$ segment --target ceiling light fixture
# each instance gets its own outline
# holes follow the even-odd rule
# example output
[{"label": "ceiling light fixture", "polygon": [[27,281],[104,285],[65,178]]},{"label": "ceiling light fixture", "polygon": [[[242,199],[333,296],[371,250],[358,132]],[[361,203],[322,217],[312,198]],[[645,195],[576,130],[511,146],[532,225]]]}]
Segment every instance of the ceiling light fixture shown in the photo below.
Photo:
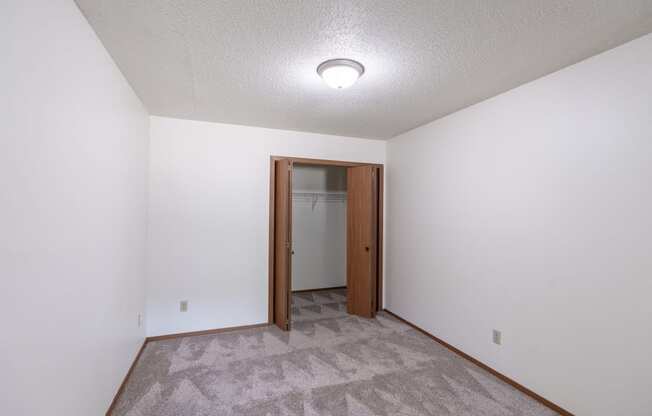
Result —
[{"label": "ceiling light fixture", "polygon": [[364,66],[356,61],[348,59],[332,59],[322,62],[317,68],[317,72],[329,87],[337,89],[343,89],[352,86],[364,72]]}]

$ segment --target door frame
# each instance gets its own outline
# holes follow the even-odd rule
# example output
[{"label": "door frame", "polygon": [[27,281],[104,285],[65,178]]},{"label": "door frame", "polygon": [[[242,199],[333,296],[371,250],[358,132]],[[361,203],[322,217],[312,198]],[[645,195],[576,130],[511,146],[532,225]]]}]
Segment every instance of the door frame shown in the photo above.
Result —
[{"label": "door frame", "polygon": [[367,166],[372,166],[378,168],[379,175],[378,192],[378,239],[377,243],[378,249],[377,261],[376,304],[376,311],[381,311],[383,307],[383,293],[384,229],[384,164],[347,161],[278,156],[272,155],[270,159],[269,206],[269,231],[268,254],[268,324],[274,324],[274,308],[275,304],[274,291],[275,286],[274,271],[275,247],[274,241],[275,229],[275,161],[283,159],[289,160],[292,164],[296,163],[309,165],[346,167]]}]

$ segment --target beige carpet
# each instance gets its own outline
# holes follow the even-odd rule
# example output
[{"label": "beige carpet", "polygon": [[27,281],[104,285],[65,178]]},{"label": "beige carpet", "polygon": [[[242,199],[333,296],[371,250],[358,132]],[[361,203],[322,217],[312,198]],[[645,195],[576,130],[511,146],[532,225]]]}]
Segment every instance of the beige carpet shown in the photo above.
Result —
[{"label": "beige carpet", "polygon": [[347,316],[346,307],[346,289],[332,289],[334,290],[322,291],[292,293],[292,299],[291,318],[292,322],[320,321],[321,320]]},{"label": "beige carpet", "polygon": [[298,294],[293,297],[293,330],[288,333],[269,327],[148,343],[114,411],[113,416],[202,416],[206,415],[279,416],[407,416],[430,415],[489,416],[544,416],[556,414],[420,333],[384,313],[371,320],[347,315],[344,307],[345,291]]}]

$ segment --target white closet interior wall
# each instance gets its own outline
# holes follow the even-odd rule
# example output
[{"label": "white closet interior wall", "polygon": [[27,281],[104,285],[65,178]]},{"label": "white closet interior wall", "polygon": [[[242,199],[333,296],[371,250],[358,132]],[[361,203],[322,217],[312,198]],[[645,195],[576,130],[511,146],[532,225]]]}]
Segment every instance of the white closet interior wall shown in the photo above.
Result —
[{"label": "white closet interior wall", "polygon": [[346,286],[346,169],[339,167],[294,164],[293,173],[293,200],[292,204],[293,228],[292,289],[297,290],[315,289],[342,286]]}]

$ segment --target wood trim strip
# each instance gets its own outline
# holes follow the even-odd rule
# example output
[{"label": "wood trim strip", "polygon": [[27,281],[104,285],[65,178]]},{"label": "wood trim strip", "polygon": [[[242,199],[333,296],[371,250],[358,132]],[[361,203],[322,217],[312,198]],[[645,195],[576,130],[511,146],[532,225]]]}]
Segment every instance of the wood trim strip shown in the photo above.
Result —
[{"label": "wood trim strip", "polygon": [[348,287],[346,286],[338,286],[334,287],[321,288],[313,289],[307,289],[297,290],[293,290],[292,293],[299,293],[312,292],[325,291],[341,289],[345,289]]},{"label": "wood trim strip", "polygon": [[377,259],[378,263],[377,268],[377,288],[376,311],[383,311],[383,297],[384,292],[383,283],[384,246],[384,188],[385,184],[384,179],[384,165],[379,165],[378,168],[379,173],[378,176],[378,225],[377,243],[378,247]]},{"label": "wood trim strip", "polygon": [[270,325],[267,323],[261,323],[257,324],[247,325],[241,326],[229,327],[207,330],[195,331],[162,335],[158,336],[148,337],[146,338],[146,342],[151,342],[179,338],[194,336],[208,335],[241,330],[257,328],[266,327]]},{"label": "wood trim strip", "polygon": [[110,416],[118,402],[119,398],[123,392],[132,373],[144,350],[148,342],[147,338],[146,338],[140,348],[125,377],[119,387],[106,413],[106,416]]},{"label": "wood trim strip", "polygon": [[563,416],[574,416],[573,414],[522,385],[503,374],[485,364],[448,343],[437,337],[387,309],[384,309],[385,312],[425,335],[448,349],[458,355],[490,373],[499,379],[515,388],[538,402]]},{"label": "wood trim strip", "polygon": [[270,157],[270,174],[269,197],[269,224],[268,247],[268,322],[270,325],[274,323],[274,304],[275,282],[274,276],[275,262],[275,248],[274,244],[275,240],[275,183],[276,179],[275,174],[275,161],[274,157]]},{"label": "wood trim strip", "polygon": [[358,162],[342,161],[323,159],[315,159],[295,157],[276,156],[272,155],[271,157],[273,160],[286,159],[294,163],[305,164],[310,165],[333,166],[345,167],[368,166],[373,166],[378,167],[382,166],[381,164],[373,163]]}]

